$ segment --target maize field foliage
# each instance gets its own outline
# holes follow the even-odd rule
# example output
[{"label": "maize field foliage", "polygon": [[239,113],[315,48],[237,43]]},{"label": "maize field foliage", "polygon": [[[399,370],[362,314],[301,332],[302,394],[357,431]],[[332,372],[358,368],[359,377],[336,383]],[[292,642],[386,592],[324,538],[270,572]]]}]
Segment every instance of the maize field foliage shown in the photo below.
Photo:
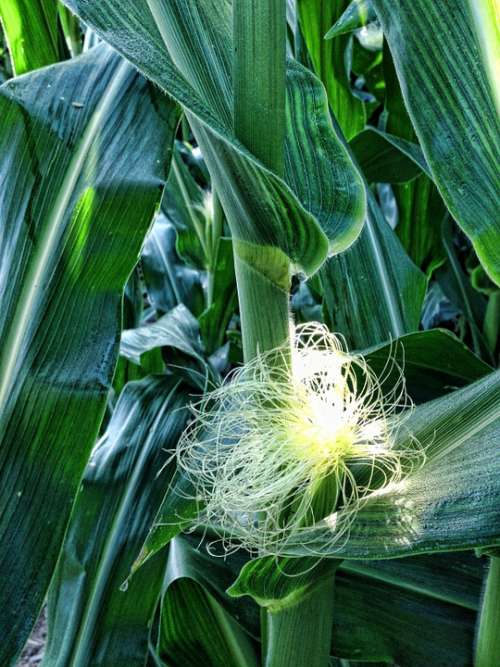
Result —
[{"label": "maize field foliage", "polygon": [[355,667],[366,664],[418,667],[497,667],[500,663],[500,424],[499,9],[493,0],[57,0],[0,0],[0,597],[0,666],[14,667],[44,606],[49,630],[41,667]]}]

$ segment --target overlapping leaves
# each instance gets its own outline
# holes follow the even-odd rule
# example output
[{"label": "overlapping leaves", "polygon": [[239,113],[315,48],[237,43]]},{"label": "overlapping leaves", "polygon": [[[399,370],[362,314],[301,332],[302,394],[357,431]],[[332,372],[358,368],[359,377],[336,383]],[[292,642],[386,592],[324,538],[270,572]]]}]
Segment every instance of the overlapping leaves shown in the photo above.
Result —
[{"label": "overlapping leaves", "polygon": [[288,71],[288,118],[285,181],[268,171],[235,139],[232,130],[232,103],[231,62],[232,51],[230,3],[211,0],[163,3],[156,0],[128,3],[124,12],[123,3],[110,0],[103,3],[68,0],[67,4],[146,74],[182,104],[187,113],[210,170],[213,181],[229,221],[234,239],[253,245],[277,247],[298,267],[308,273],[314,272],[322,263],[329,252],[338,252],[349,246],[359,233],[363,222],[365,208],[364,189],[359,176],[329,118],[325,91],[314,75],[290,60]]}]

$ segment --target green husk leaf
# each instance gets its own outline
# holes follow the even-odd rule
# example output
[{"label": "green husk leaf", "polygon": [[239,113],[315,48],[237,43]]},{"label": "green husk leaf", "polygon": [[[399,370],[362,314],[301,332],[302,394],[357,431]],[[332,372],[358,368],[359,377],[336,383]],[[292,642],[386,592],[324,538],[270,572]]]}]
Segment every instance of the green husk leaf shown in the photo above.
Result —
[{"label": "green husk leaf", "polygon": [[346,544],[330,552],[325,546],[331,538],[327,520],[317,523],[307,552],[298,544],[290,545],[286,551],[287,555],[310,555],[310,549],[329,557],[355,559],[376,559],[436,552],[472,549],[477,547],[496,546],[500,543],[500,459],[498,455],[498,439],[500,435],[500,371],[495,371],[465,388],[416,408],[405,423],[400,435],[400,445],[414,438],[427,450],[427,462],[400,482],[370,496],[355,518]]}]

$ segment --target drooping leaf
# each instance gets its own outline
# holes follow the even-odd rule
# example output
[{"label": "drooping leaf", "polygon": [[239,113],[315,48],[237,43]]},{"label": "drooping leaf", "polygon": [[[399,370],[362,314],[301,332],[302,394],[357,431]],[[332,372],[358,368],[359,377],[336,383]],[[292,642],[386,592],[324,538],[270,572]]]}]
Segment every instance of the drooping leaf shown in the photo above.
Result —
[{"label": "drooping leaf", "polygon": [[8,45],[14,72],[18,75],[55,63],[68,56],[58,28],[58,5],[57,0],[4,0],[0,6],[0,17]]},{"label": "drooping leaf", "polygon": [[436,183],[450,212],[466,234],[470,237],[479,258],[492,280],[500,285],[500,224],[498,214],[498,175],[500,147],[500,123],[482,59],[468,0],[444,0],[438,3],[430,3],[425,0],[402,0],[396,3],[391,0],[372,0],[390,47],[406,104],[422,148]]},{"label": "drooping leaf", "polygon": [[56,561],[75,494],[101,421],[117,355],[121,314],[121,291],[134,265],[158,201],[176,121],[175,108],[105,45],[71,62],[44,69],[6,83],[0,90],[0,178],[1,262],[0,359],[0,505],[3,511],[0,526],[0,559],[2,563],[0,627],[5,628],[0,646],[0,664],[9,665],[26,639],[41,607]]},{"label": "drooping leaf", "polygon": [[208,378],[209,372],[203,353],[198,323],[196,319],[182,303],[174,308],[155,322],[133,329],[123,330],[122,335],[120,353],[135,364],[140,365],[142,355],[157,348],[169,348],[186,356],[195,362],[198,373],[201,378],[201,386],[204,386]]},{"label": "drooping leaf", "polygon": [[123,664],[132,667],[144,665],[152,615],[160,597],[166,561],[163,553],[152,559],[128,581],[131,566],[140,549],[160,503],[172,472],[172,465],[167,465],[177,441],[187,422],[189,396],[176,378],[156,377],[129,384],[122,393],[105,434],[97,445],[87,466],[78,498],[73,511],[60,560],[50,589],[48,613],[49,638],[43,663],[43,667],[61,667],[65,665],[86,665],[107,666]]},{"label": "drooping leaf", "polygon": [[[199,2],[127,2],[126,9],[115,0],[83,2],[79,0],[67,0],[67,4],[144,72],[180,102],[188,112],[190,121],[202,150],[235,239],[252,248],[271,246],[285,253],[293,263],[309,273],[319,268],[328,251],[339,252],[351,244],[360,231],[364,215],[364,192],[359,176],[328,118],[326,97],[323,87],[311,73],[290,60],[288,71],[287,157],[284,181],[264,168],[234,138],[232,133],[231,34],[231,3],[206,0]],[[275,270],[276,266],[266,266],[262,258],[257,270]]]},{"label": "drooping leaf", "polygon": [[136,363],[138,359],[145,372],[140,377],[148,373],[163,372],[166,366],[168,372],[173,372],[191,386],[196,396],[221,381],[216,361],[207,354],[200,337],[199,323],[184,305],[180,304],[156,321],[142,326],[137,329],[125,332],[120,350],[122,355]]}]

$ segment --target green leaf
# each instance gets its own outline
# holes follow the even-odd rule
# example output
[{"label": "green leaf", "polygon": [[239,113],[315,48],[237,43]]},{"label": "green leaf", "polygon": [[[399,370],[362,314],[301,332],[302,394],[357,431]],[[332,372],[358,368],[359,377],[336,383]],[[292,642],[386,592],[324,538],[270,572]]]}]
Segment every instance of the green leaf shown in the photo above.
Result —
[{"label": "green leaf", "polygon": [[[140,366],[142,355],[158,348],[168,348],[187,357],[194,362],[193,374],[196,385],[205,386],[210,374],[210,370],[204,358],[198,323],[196,319],[183,304],[180,304],[156,321],[137,328],[123,331],[120,349],[120,354],[134,363]],[[168,352],[165,356],[168,364]]]},{"label": "green leaf", "polygon": [[373,4],[381,23],[390,47],[408,110],[424,153],[436,183],[447,206],[455,219],[472,241],[479,258],[492,280],[500,285],[500,225],[498,215],[498,157],[500,150],[500,125],[485,69],[482,62],[468,0],[444,0],[438,3],[430,3],[426,0],[405,0],[395,3],[390,0],[373,0]]},{"label": "green leaf", "polygon": [[[241,243],[259,247],[268,246],[278,249],[307,273],[312,273],[320,266],[328,252],[339,252],[349,246],[359,233],[363,222],[365,201],[362,184],[341,140],[330,122],[324,89],[314,76],[296,63],[289,61],[288,73],[287,156],[284,181],[263,167],[233,136],[231,66],[232,48],[230,3],[212,0],[160,3],[156,0],[120,3],[116,0],[97,1],[67,0],[67,4],[145,73],[182,104],[187,111],[230,225],[233,237]],[[272,275],[277,262],[266,268]]]},{"label": "green leaf", "polygon": [[0,18],[4,29],[14,71],[17,76],[35,69],[52,64],[67,57],[67,52],[61,39],[58,27],[58,0],[4,0],[0,6]]},{"label": "green leaf", "polygon": [[325,41],[324,36],[332,25],[343,13],[349,4],[349,0],[298,0],[298,10],[301,30],[316,73],[325,86],[330,106],[344,134],[348,140],[355,136],[365,125],[365,115],[364,106],[360,99],[353,95],[350,83],[350,73],[346,64],[346,57],[349,47],[350,38],[343,36],[331,41]]},{"label": "green leaf", "polygon": [[141,265],[149,298],[156,311],[160,314],[166,313],[176,306],[182,303],[192,312],[196,314],[204,310],[204,295],[202,285],[202,274],[199,270],[186,266],[180,259],[176,251],[177,232],[173,224],[166,217],[161,211],[145,241],[141,254]]},{"label": "green leaf", "polygon": [[307,558],[286,558],[264,557],[252,560],[245,564],[241,570],[236,581],[228,588],[227,592],[231,597],[251,596],[260,607],[265,607],[269,612],[276,613],[282,611],[309,596],[317,587],[321,587],[326,579],[333,577],[341,561],[319,560],[313,557]]},{"label": "green leaf", "polygon": [[14,79],[0,87],[0,186],[1,254],[0,365],[0,507],[0,559],[3,563],[0,626],[5,629],[0,649],[0,664],[10,665],[34,625],[52,575],[77,487],[101,422],[117,356],[121,316],[121,292],[135,263],[158,201],[165,176],[165,158],[171,146],[176,120],[176,110],[110,48],[102,46],[75,60]]},{"label": "green leaf", "polygon": [[122,392],[107,430],[97,445],[87,466],[66,536],[62,553],[50,591],[48,612],[49,637],[43,667],[125,664],[129,667],[143,666],[147,651],[151,618],[159,599],[166,562],[162,554],[151,560],[128,581],[131,565],[141,547],[172,475],[171,453],[187,422],[189,396],[176,379],[169,377],[157,377],[130,384]]},{"label": "green leaf", "polygon": [[[429,274],[444,260],[439,226],[446,213],[446,208],[436,187],[424,157],[421,167],[425,164],[424,172],[412,181],[393,186],[393,193],[396,201],[398,215],[396,232],[403,246],[418,267]],[[383,51],[383,71],[385,83],[385,109],[386,115],[385,130],[401,146],[417,146],[417,139],[402,96],[401,90],[390,51],[385,41]],[[423,158],[422,152],[419,146],[420,158]]]},{"label": "green leaf", "polygon": [[399,437],[401,446],[414,437],[426,448],[427,462],[400,482],[370,496],[352,524],[348,541],[329,550],[327,544],[332,532],[328,525],[334,517],[319,523],[311,531],[311,541],[307,552],[299,545],[290,545],[286,554],[309,555],[311,549],[334,558],[373,559],[446,551],[463,550],[500,544],[500,458],[497,453],[500,434],[500,371],[496,371],[465,388],[416,408],[406,421]]},{"label": "green leaf", "polygon": [[426,284],[426,278],[409,259],[396,236],[385,219],[372,193],[368,191],[369,212],[363,231],[355,244],[344,253],[327,261],[319,274],[323,288],[325,319],[331,330],[343,334],[350,348],[367,348],[401,336],[418,329]]},{"label": "green leaf", "polygon": [[162,602],[158,655],[173,667],[197,667],[201,664],[211,667],[257,667],[259,661],[250,639],[210,593],[194,581],[183,577],[172,582],[167,590]]},{"label": "green leaf", "polygon": [[325,35],[324,39],[331,39],[340,35],[347,34],[364,26],[368,23],[376,19],[376,14],[371,4],[370,0],[351,0],[345,10]]},{"label": "green leaf", "polygon": [[340,572],[337,576],[334,602],[337,612],[334,618],[332,649],[336,656],[346,659],[372,662],[380,661],[405,667],[427,667],[432,664],[447,667],[469,667],[472,663],[472,650],[474,635],[475,612],[435,599],[363,576]]},{"label": "green leaf", "polygon": [[491,373],[492,368],[471,352],[468,347],[449,331],[434,329],[432,330],[408,334],[389,344],[384,344],[364,351],[365,358],[374,372],[379,376],[383,390],[388,394],[397,382],[402,372],[404,376],[408,393],[415,402],[420,403],[431,400],[462,386],[466,385]]},{"label": "green leaf", "polygon": [[419,145],[381,131],[369,126],[350,141],[350,145],[356,159],[368,182],[404,183],[415,178],[423,172],[429,174],[427,165]]}]

